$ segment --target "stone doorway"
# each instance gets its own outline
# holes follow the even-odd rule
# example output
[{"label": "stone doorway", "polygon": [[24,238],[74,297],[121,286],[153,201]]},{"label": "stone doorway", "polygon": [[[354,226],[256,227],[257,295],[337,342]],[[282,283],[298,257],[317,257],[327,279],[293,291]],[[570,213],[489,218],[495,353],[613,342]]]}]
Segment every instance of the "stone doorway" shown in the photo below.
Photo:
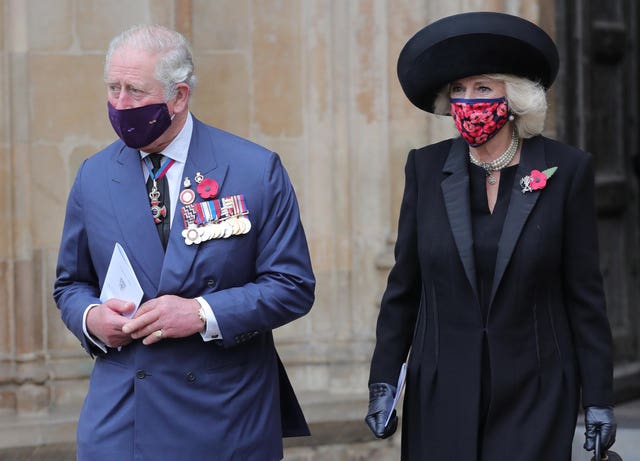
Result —
[{"label": "stone doorway", "polygon": [[640,9],[636,0],[560,0],[557,5],[557,35],[562,64],[557,89],[557,126],[559,139],[593,153],[595,162],[601,261],[609,312],[614,338],[616,399],[623,400],[640,396],[640,310],[638,306],[640,291],[640,202],[638,192],[638,181],[640,174],[640,48],[639,37]]}]

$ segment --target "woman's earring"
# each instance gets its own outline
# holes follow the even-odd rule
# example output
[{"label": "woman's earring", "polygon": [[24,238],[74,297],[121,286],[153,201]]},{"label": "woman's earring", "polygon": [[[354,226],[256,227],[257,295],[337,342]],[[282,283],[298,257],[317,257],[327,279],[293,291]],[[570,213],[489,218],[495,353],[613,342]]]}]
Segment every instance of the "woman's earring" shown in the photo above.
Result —
[{"label": "woman's earring", "polygon": [[508,118],[509,121],[513,121],[515,118],[513,114],[510,114]]}]

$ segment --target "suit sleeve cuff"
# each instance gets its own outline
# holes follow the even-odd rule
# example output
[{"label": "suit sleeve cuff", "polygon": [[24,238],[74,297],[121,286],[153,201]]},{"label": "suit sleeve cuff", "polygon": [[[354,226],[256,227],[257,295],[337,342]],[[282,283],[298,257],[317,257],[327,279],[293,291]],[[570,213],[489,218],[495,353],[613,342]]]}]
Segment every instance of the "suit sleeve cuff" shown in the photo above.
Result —
[{"label": "suit sleeve cuff", "polygon": [[206,325],[204,330],[200,334],[203,340],[206,342],[214,340],[222,340],[222,335],[219,328],[218,323],[212,308],[206,300],[202,297],[195,298],[202,307],[205,314],[206,320]]},{"label": "suit sleeve cuff", "polygon": [[89,332],[87,327],[86,320],[88,313],[92,308],[99,304],[91,304],[84,310],[82,321],[82,325],[83,331],[87,339],[94,345],[105,353],[107,353],[107,349],[105,344],[93,337]]}]

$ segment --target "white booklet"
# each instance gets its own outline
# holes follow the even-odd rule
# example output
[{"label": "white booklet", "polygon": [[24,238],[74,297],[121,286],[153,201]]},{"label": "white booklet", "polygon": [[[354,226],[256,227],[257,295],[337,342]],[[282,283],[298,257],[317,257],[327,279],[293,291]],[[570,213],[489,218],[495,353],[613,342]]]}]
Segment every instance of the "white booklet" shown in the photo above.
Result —
[{"label": "white booklet", "polygon": [[123,314],[127,317],[132,317],[139,306],[143,296],[143,291],[138,281],[134,271],[124,250],[120,244],[116,242],[107,272],[100,296],[102,303],[111,298],[116,298],[126,301],[130,301],[135,304],[135,308],[131,313]]},{"label": "white booklet", "polygon": [[396,390],[396,394],[394,398],[392,409],[389,413],[385,422],[385,428],[388,424],[390,419],[394,409],[395,409],[398,402],[401,394],[404,387],[406,375],[406,371],[407,365],[405,361],[402,365],[398,379]]}]

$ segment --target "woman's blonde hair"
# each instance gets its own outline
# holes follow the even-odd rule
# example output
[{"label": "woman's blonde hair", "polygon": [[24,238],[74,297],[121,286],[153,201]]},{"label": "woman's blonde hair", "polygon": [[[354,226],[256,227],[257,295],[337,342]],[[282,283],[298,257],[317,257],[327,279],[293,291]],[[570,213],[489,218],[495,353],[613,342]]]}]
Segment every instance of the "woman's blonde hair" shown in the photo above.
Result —
[{"label": "woman's blonde hair", "polygon": [[[546,117],[547,106],[546,92],[542,85],[526,78],[508,74],[486,74],[481,76],[489,79],[503,81],[505,85],[506,97],[510,113],[515,117],[514,123],[519,136],[523,138],[529,138],[541,134],[543,130]],[[434,114],[451,115],[451,108],[449,90],[449,84],[441,89],[434,103]]]}]

